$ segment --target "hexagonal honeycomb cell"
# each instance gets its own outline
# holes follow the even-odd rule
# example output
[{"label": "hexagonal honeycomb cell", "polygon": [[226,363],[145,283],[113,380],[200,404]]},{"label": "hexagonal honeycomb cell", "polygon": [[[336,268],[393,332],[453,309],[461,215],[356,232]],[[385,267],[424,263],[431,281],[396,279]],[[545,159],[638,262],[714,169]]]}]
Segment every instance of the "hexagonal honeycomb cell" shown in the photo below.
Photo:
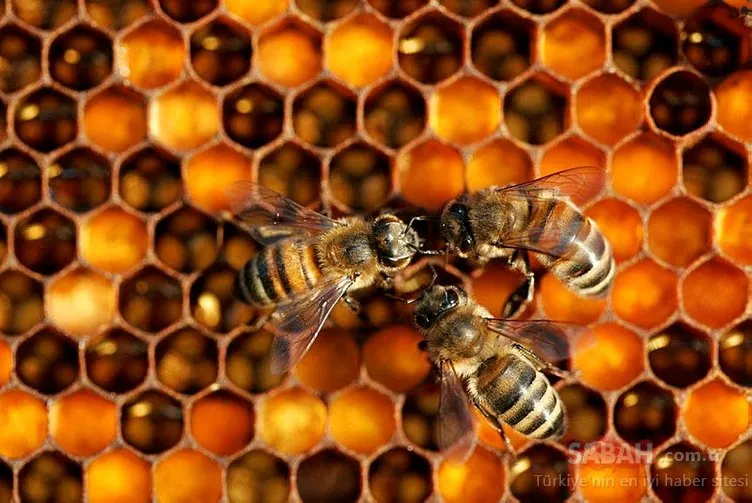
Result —
[{"label": "hexagonal honeycomb cell", "polygon": [[[267,0],[0,0],[0,35],[0,451],[0,501],[180,502],[191,501],[583,501],[750,501],[749,391],[752,380],[749,277],[752,262],[749,172],[752,115],[748,1],[742,0],[579,0]],[[611,243],[617,265],[613,288],[603,300],[580,299],[532,259],[537,291],[520,319],[555,318],[582,326],[562,367],[573,371],[566,379],[552,378],[569,414],[568,430],[561,440],[537,442],[505,429],[517,454],[512,458],[492,426],[476,414],[478,445],[463,464],[446,458],[438,449],[440,383],[410,323],[413,309],[376,288],[356,293],[360,313],[339,304],[300,364],[281,375],[272,374],[273,324],[258,329],[267,314],[233,298],[232,283],[239,269],[261,249],[242,224],[229,220],[227,188],[237,181],[260,183],[333,218],[390,211],[413,224],[429,250],[443,250],[437,215],[448,200],[488,187],[519,183],[581,165],[598,166],[607,175],[604,189],[581,207]],[[416,258],[386,291],[404,300],[417,298],[437,269],[436,283],[462,285],[495,317],[524,277],[499,259],[481,265],[442,255]]]}]

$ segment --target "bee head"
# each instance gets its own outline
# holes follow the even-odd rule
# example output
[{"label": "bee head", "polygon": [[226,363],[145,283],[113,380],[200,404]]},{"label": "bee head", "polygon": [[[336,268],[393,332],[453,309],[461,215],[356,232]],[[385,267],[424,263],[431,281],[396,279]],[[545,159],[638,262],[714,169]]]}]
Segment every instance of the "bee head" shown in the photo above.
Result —
[{"label": "bee head", "polygon": [[388,270],[396,270],[406,267],[410,262],[418,249],[419,239],[417,233],[394,215],[386,214],[380,216],[374,221],[372,231],[372,241],[380,265]]},{"label": "bee head", "polygon": [[453,286],[442,286],[436,285],[425,291],[421,296],[416,305],[414,313],[414,322],[420,328],[426,330],[430,329],[442,316],[466,302],[467,298],[465,292],[458,288]]},{"label": "bee head", "polygon": [[469,220],[468,212],[469,210],[467,205],[456,201],[449,204],[442,213],[441,218],[441,233],[449,249],[458,251],[460,255],[465,256],[471,252],[475,244],[472,235]]}]

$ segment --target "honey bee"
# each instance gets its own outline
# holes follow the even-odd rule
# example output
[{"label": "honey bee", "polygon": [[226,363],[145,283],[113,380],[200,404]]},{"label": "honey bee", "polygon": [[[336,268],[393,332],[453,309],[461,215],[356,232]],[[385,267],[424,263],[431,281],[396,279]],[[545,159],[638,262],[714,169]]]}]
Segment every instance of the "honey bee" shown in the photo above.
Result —
[{"label": "honey bee", "polygon": [[237,297],[255,307],[275,309],[271,319],[275,329],[271,358],[272,373],[284,373],[298,362],[312,344],[336,303],[342,298],[356,310],[358,304],[347,293],[377,284],[387,286],[394,275],[408,265],[419,250],[419,239],[414,230],[392,214],[386,213],[369,220],[356,216],[333,219],[305,207],[263,186],[249,182],[237,182],[228,193],[233,212],[248,228],[252,236],[265,247],[241,268],[235,280],[235,291]]},{"label": "honey bee", "polygon": [[503,317],[513,317],[532,298],[534,287],[534,276],[530,268],[528,252],[534,253],[541,263],[552,271],[553,275],[579,295],[596,298],[605,296],[615,275],[615,264],[611,247],[592,220],[584,216],[577,206],[588,200],[600,191],[604,183],[604,171],[595,167],[580,167],[563,171],[527,182],[503,187],[490,187],[472,194],[467,194],[447,204],[441,213],[441,233],[447,245],[447,252],[455,252],[460,256],[482,264],[493,258],[504,258],[513,267],[525,274],[525,281],[513,294],[504,308]]},{"label": "honey bee", "polygon": [[567,427],[567,416],[560,397],[542,371],[562,377],[569,375],[548,361],[565,358],[579,331],[577,327],[548,321],[495,319],[462,289],[456,286],[430,286],[420,297],[411,301],[416,303],[413,318],[414,324],[424,337],[420,345],[440,371],[441,389],[439,412],[439,446],[453,456],[461,454],[465,457],[476,440],[467,397],[499,433],[510,453],[514,451],[500,423],[505,423],[517,431],[534,439],[554,439],[562,436]]}]

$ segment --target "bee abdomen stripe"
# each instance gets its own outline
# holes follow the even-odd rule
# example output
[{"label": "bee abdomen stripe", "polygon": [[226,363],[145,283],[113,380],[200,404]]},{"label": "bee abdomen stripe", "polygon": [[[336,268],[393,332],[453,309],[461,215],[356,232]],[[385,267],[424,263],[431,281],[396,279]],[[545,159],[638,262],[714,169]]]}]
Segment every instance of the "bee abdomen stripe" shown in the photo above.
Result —
[{"label": "bee abdomen stripe", "polygon": [[275,266],[280,281],[285,294],[289,295],[293,290],[291,282],[286,268],[284,248],[285,244],[279,245],[281,246],[274,247],[273,254]]},{"label": "bee abdomen stripe", "polygon": [[541,374],[536,374],[534,381],[525,391],[516,404],[508,410],[502,416],[502,420],[511,426],[515,426],[517,424],[529,414],[533,411],[536,405],[545,393],[549,384]]},{"label": "bee abdomen stripe", "polygon": [[487,388],[489,392],[489,400],[496,414],[502,415],[516,403],[531,384],[535,378],[536,372],[530,365],[516,356],[506,355],[502,360],[502,365],[497,378],[490,382]]},{"label": "bee abdomen stripe", "polygon": [[538,439],[543,439],[548,438],[556,434],[563,429],[563,408],[557,393],[554,392],[554,400],[552,408],[545,414],[546,421],[544,422],[536,429],[529,434],[532,437]]},{"label": "bee abdomen stripe", "polygon": [[311,290],[315,285],[315,281],[311,274],[307,265],[306,259],[307,247],[301,244],[297,245],[297,251],[299,263],[301,271],[307,290]]},{"label": "bee abdomen stripe", "polygon": [[526,435],[530,435],[541,427],[549,417],[556,403],[556,393],[552,386],[548,386],[545,393],[538,403],[536,409],[515,425],[515,429]]},{"label": "bee abdomen stripe", "polygon": [[272,247],[265,248],[258,256],[256,273],[264,292],[270,301],[276,302],[281,298],[275,286],[274,276],[277,272],[272,260]]},{"label": "bee abdomen stripe", "polygon": [[243,300],[249,303],[256,304],[263,304],[265,299],[258,294],[257,289],[253,288],[251,283],[252,279],[252,270],[255,258],[246,262],[240,269],[236,277],[234,287],[237,295]]}]

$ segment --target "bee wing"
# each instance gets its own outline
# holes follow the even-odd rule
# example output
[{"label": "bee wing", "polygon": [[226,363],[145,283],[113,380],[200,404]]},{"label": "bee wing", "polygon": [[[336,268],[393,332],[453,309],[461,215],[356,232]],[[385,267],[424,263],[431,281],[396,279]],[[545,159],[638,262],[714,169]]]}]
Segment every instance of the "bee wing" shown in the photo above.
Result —
[{"label": "bee wing", "polygon": [[279,306],[274,315],[275,321],[273,321],[275,336],[272,344],[271,357],[271,369],[273,374],[282,374],[297,364],[313,343],[333,308],[352,284],[353,280],[349,278],[344,278],[337,281],[328,282],[304,296],[295,298]]},{"label": "bee wing", "polygon": [[554,257],[561,257],[584,223],[585,217],[578,212],[568,211],[566,206],[551,206],[551,200],[570,198],[576,204],[581,204],[596,195],[602,189],[605,178],[604,170],[596,167],[580,167],[559,172],[528,182],[499,189],[501,196],[508,201],[518,201],[519,204],[532,206],[531,211],[535,214],[544,211],[550,211],[548,218],[540,219],[540,226],[529,226],[523,230],[516,230],[505,235],[496,246],[524,249]]},{"label": "bee wing", "polygon": [[594,166],[582,166],[561,171],[529,181],[500,188],[500,192],[508,193],[521,192],[533,197],[545,191],[547,198],[553,197],[548,192],[554,191],[554,197],[568,198],[578,205],[585,203],[597,195],[602,189],[605,184],[606,174],[604,169]]},{"label": "bee wing", "polygon": [[474,423],[474,417],[470,411],[464,387],[451,362],[443,359],[440,363],[440,377],[441,383],[439,413],[439,430],[438,441],[440,449],[445,452],[448,458],[460,462],[465,461],[472,451],[476,441]]},{"label": "bee wing", "polygon": [[494,332],[524,346],[532,351],[541,358],[549,362],[555,362],[564,360],[568,358],[571,350],[583,334],[588,330],[584,327],[572,324],[542,320],[485,319],[486,326]]},{"label": "bee wing", "polygon": [[339,225],[339,223],[315,211],[305,207],[257,183],[242,181],[233,184],[227,191],[228,197],[233,214],[249,227],[251,235],[262,245],[269,245],[281,239],[295,235],[314,236]]}]

